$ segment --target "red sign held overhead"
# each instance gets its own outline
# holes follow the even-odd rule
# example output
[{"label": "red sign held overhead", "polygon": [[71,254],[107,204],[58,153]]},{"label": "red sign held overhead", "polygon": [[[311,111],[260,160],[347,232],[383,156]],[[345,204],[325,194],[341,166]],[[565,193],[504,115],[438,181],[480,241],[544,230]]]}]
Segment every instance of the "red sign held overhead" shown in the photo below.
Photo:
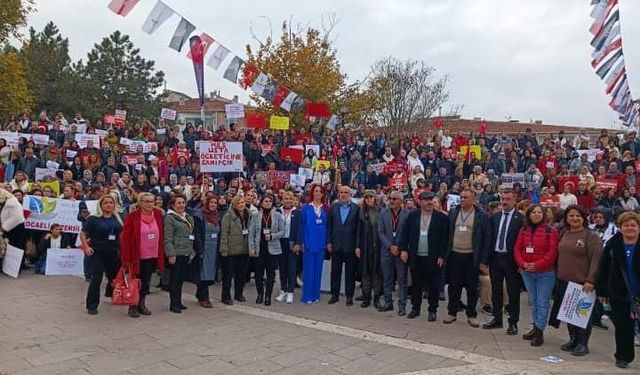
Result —
[{"label": "red sign held overhead", "polygon": [[114,124],[116,123],[116,119],[114,115],[109,114],[105,114],[103,118],[103,123],[106,124]]}]

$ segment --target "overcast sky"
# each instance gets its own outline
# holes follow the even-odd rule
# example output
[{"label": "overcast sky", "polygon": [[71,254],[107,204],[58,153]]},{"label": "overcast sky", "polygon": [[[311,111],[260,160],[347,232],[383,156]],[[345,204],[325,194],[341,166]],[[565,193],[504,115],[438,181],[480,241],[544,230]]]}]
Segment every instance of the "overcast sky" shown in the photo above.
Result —
[{"label": "overcast sky", "polygon": [[[424,60],[449,76],[451,99],[447,106],[463,104],[463,117],[483,117],[491,120],[518,119],[522,122],[541,119],[544,123],[610,127],[618,117],[607,105],[609,100],[604,91],[605,85],[594,73],[591,67],[590,0],[329,0],[306,2],[289,0],[263,1],[163,0],[167,4],[197,26],[196,34],[204,31],[243,58],[246,43],[256,44],[251,37],[251,27],[260,38],[269,35],[271,22],[276,36],[283,20],[292,18],[295,24],[319,25],[328,14],[335,14],[339,22],[334,30],[335,45],[344,71],[352,82],[364,78],[375,60],[387,56]],[[28,23],[40,31],[48,21],[53,21],[69,39],[72,59],[86,58],[87,52],[104,37],[116,30],[129,34],[145,58],[156,60],[156,67],[166,73],[167,87],[193,96],[197,93],[191,61],[167,46],[180,17],[174,16],[152,35],[142,32],[141,27],[157,0],[142,0],[125,19],[107,9],[108,0],[36,0],[38,11],[31,16]],[[640,47],[640,26],[640,0],[619,0],[626,65],[633,96],[637,98],[640,85]],[[242,101],[248,97],[244,90],[220,77],[223,72],[205,68],[205,91],[221,90],[223,97],[239,95]]]}]

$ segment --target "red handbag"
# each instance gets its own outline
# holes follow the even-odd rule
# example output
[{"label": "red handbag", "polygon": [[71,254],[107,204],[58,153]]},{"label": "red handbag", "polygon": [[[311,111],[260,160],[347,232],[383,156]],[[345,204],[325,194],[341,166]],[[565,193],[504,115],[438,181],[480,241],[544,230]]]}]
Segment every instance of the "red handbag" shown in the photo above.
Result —
[{"label": "red handbag", "polygon": [[113,281],[113,286],[112,303],[115,305],[128,306],[139,305],[141,283],[139,279],[132,277],[131,267],[127,265],[121,267],[116,277]]}]

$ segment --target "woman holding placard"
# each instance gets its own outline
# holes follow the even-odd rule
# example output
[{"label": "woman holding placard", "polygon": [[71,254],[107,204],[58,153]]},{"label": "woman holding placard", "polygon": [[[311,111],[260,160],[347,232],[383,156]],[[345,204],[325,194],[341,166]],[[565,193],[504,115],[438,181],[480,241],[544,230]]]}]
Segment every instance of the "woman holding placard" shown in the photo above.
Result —
[{"label": "woman holding placard", "polygon": [[[561,233],[558,247],[557,278],[554,299],[554,305],[551,312],[550,325],[559,327],[557,315],[569,282],[573,282],[581,285],[584,292],[593,292],[596,281],[596,275],[603,244],[597,234],[587,228],[588,222],[588,214],[584,208],[576,205],[569,205],[565,211],[564,217],[565,229]],[[588,346],[593,320],[593,313],[585,329],[567,323],[570,341],[561,346],[561,350],[570,352],[575,356],[584,356],[589,353]]]},{"label": "woman holding placard", "polygon": [[154,208],[154,196],[148,192],[138,194],[137,209],[129,214],[125,220],[120,243],[121,249],[120,258],[123,266],[129,266],[132,274],[138,276],[141,282],[139,305],[129,307],[128,315],[134,319],[141,315],[152,315],[146,305],[146,297],[149,293],[150,282],[153,271],[164,269],[164,259],[163,212],[159,209]]},{"label": "woman holding placard", "polygon": [[632,212],[624,212],[618,219],[620,230],[608,241],[603,253],[598,272],[598,278],[596,291],[600,301],[605,306],[610,305],[610,315],[615,327],[616,350],[615,354],[616,366],[620,368],[626,368],[634,359],[634,335],[637,322],[640,318],[640,248],[638,242],[640,235],[640,215]]},{"label": "woman holding placard", "polygon": [[86,302],[87,313],[94,316],[98,313],[97,308],[100,301],[100,288],[105,272],[108,280],[105,296],[110,298],[113,291],[112,282],[118,270],[119,261],[118,257],[119,245],[118,238],[122,230],[123,225],[122,220],[116,210],[116,201],[111,195],[105,194],[98,201],[96,214],[89,216],[83,224],[83,228],[80,237],[83,249],[88,259],[88,264],[92,274],[87,293]]}]

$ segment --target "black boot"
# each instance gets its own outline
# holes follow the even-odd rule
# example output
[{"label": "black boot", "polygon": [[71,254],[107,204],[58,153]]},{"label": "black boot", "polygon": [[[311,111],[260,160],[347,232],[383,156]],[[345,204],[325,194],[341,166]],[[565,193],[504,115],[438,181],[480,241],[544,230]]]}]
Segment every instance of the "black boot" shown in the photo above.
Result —
[{"label": "black boot", "polygon": [[508,334],[506,335],[516,335],[518,334],[518,330],[517,323],[516,321],[509,320],[508,323],[509,325],[506,333]]},{"label": "black boot", "polygon": [[146,303],[146,297],[141,297],[140,300],[139,304],[137,308],[139,313],[142,315],[148,316],[151,315],[151,311],[147,308]]},{"label": "black boot", "polygon": [[380,302],[380,295],[375,295],[374,293],[373,301],[373,305],[375,309],[379,309],[381,307]]},{"label": "black boot", "polygon": [[526,333],[522,336],[523,340],[527,340],[528,341],[533,339],[535,335],[536,331],[536,327],[534,326],[530,331]]},{"label": "black boot", "polygon": [[561,345],[560,349],[563,351],[567,352],[571,352],[573,351],[577,344],[577,340],[576,336],[575,329],[572,325],[567,325],[567,328],[569,332],[569,336],[570,338],[568,342],[562,345]]},{"label": "black boot", "polygon": [[255,303],[258,304],[262,304],[264,301],[264,296],[261,292],[259,295],[258,293]]},{"label": "black boot", "polygon": [[138,311],[137,306],[129,306],[128,312],[128,316],[132,318],[138,318],[140,317],[140,313]]},{"label": "black boot", "polygon": [[264,301],[264,305],[266,306],[270,306],[271,304],[271,295],[269,294],[268,293],[265,297]]},{"label": "black boot", "polygon": [[503,327],[503,320],[502,316],[495,316],[490,322],[483,325],[482,328],[485,329],[502,329]]},{"label": "black boot", "polygon": [[361,308],[366,308],[370,306],[371,304],[371,296],[369,295],[364,295],[364,299],[361,304]]}]

